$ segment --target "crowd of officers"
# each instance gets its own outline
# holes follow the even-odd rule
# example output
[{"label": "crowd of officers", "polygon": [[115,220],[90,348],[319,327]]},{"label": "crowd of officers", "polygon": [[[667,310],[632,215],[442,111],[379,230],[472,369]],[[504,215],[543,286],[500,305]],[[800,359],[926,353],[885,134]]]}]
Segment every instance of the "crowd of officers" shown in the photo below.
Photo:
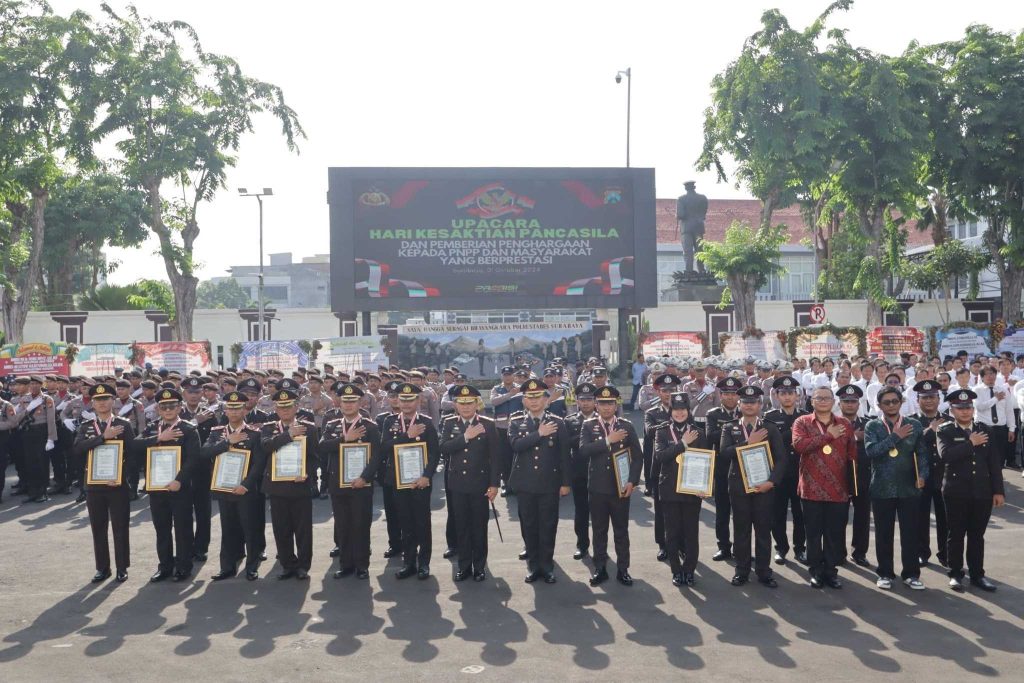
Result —
[{"label": "crowd of officers", "polygon": [[[935,559],[948,570],[950,588],[996,590],[984,571],[984,536],[993,508],[1004,504],[1003,466],[1011,466],[1020,413],[1013,396],[1024,388],[1024,359],[909,358],[892,365],[880,359],[813,359],[776,363],[711,359],[647,359],[642,388],[634,387],[635,409],[644,413],[641,429],[623,416],[623,402],[599,357],[573,368],[556,358],[537,377],[528,366],[506,366],[488,396],[494,417],[486,416],[483,395],[456,369],[379,367],[378,373],[296,369],[292,374],[231,369],[186,375],[140,367],[100,377],[10,377],[0,403],[0,471],[6,472],[10,454],[20,477],[14,491],[34,503],[79,489],[78,502],[86,502],[93,535],[97,583],[112,577],[107,528],[113,533],[116,581],[128,579],[130,501],[147,494],[160,562],[150,581],[186,581],[210,549],[211,499],[218,499],[222,531],[216,582],[240,574],[255,581],[267,556],[265,532],[268,501],[280,579],[307,579],[313,556],[312,500],[331,499],[336,577],[369,578],[373,487],[381,486],[388,543],[384,558],[401,557],[398,579],[429,577],[432,547],[430,498],[436,472],[443,472],[447,518],[444,558],[456,559],[455,581],[486,580],[489,519],[497,496],[516,496],[527,582],[555,583],[554,554],[560,498],[573,494],[577,561],[592,554],[591,586],[608,581],[609,533],[613,535],[617,581],[630,586],[629,499],[642,480],[654,504],[654,539],[676,586],[694,586],[702,496],[677,491],[677,476],[688,448],[714,451],[715,561],[734,560],[733,586],[748,583],[752,569],[758,582],[774,589],[771,563],[786,564],[789,553],[808,568],[811,586],[841,588],[837,567],[851,561],[866,568],[872,517],[878,588],[893,586],[895,525],[900,524],[901,581],[910,589],[923,590],[919,569],[932,558],[930,515],[936,514]],[[86,471],[90,451],[109,441],[123,444],[122,477],[115,483],[91,483]],[[148,448],[179,447],[182,457],[175,479],[162,489],[146,490]],[[769,479],[749,490],[741,475],[736,449],[766,443],[773,459]],[[241,483],[230,490],[210,490],[218,458],[230,450],[249,455]],[[276,453],[296,440],[303,451],[304,474],[287,480],[276,476]],[[425,455],[417,479],[404,478],[396,454],[401,446],[422,445]],[[357,476],[342,471],[341,444],[366,444],[370,454]],[[626,472],[615,465],[623,451],[628,455]],[[852,538],[846,542],[852,507]]]}]

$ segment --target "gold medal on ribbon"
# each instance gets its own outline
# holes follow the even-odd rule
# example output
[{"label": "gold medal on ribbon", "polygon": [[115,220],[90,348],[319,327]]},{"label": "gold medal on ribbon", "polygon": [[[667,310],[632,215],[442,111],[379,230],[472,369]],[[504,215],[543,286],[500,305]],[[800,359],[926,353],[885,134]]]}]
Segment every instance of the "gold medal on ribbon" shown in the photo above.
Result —
[{"label": "gold medal on ribbon", "polygon": [[827,455],[832,453],[832,449],[831,445],[827,444],[822,447],[822,452]]},{"label": "gold medal on ribbon", "polygon": [[898,448],[894,447],[888,451],[889,456],[893,458],[897,457],[898,453]]}]

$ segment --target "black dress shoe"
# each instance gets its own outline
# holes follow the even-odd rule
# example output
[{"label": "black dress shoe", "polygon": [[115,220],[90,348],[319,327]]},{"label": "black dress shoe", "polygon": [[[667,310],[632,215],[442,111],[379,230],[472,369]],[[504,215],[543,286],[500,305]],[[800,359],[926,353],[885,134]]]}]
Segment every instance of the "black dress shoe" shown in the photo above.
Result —
[{"label": "black dress shoe", "polygon": [[587,554],[587,550],[579,548],[577,548],[573,555],[573,560],[582,560]]},{"label": "black dress shoe", "polygon": [[693,573],[684,573],[684,581],[686,585],[692,587],[695,583],[695,578]]},{"label": "black dress shoe", "polygon": [[207,560],[208,556],[206,552],[195,552],[192,558],[194,562],[204,562]]},{"label": "black dress shoe", "polygon": [[329,555],[332,558],[338,557],[340,554],[340,547],[336,545],[330,552]]},{"label": "black dress shoe", "polygon": [[784,565],[786,562],[786,558],[785,554],[777,551],[774,555],[774,562],[778,565]]},{"label": "black dress shoe", "polygon": [[164,580],[172,576],[172,572],[169,570],[159,570],[151,576],[150,579],[151,582],[156,583]]},{"label": "black dress shoe", "polygon": [[776,588],[778,585],[776,580],[771,576],[758,578],[758,582],[765,586],[769,588]]},{"label": "black dress shoe", "polygon": [[674,573],[672,576],[672,584],[677,587],[682,586],[684,582],[683,573]]},{"label": "black dress shoe", "polygon": [[824,581],[820,577],[816,576],[812,576],[810,579],[810,584],[812,588],[818,589],[822,589],[824,586]]},{"label": "black dress shoe", "polygon": [[483,571],[479,571],[473,575],[473,580],[476,582],[481,582],[486,580],[486,573]]},{"label": "black dress shoe", "polygon": [[405,579],[410,577],[416,574],[416,567],[411,565],[407,565],[402,567],[395,575],[397,579]]},{"label": "black dress shoe", "polygon": [[806,551],[798,551],[793,555],[797,562],[806,565],[807,563],[807,558]]},{"label": "black dress shoe", "polygon": [[356,573],[356,578],[360,580],[368,580],[370,575],[368,570],[364,569],[359,569]]},{"label": "black dress shoe", "polygon": [[132,491],[129,495],[129,501],[136,501],[139,499],[139,495],[137,491]]},{"label": "black dress shoe", "polygon": [[265,551],[260,552],[260,562],[266,561],[267,560],[267,556]]},{"label": "black dress shoe", "polygon": [[518,559],[522,561],[524,561],[528,559],[528,553],[526,550],[522,550],[518,555]]},{"label": "black dress shoe", "polygon": [[258,572],[255,570],[247,570],[245,574],[246,580],[250,581],[254,581],[258,579]]},{"label": "black dress shoe", "polygon": [[656,557],[657,561],[662,562],[666,561],[668,558],[668,554],[666,549],[662,548],[658,553]]},{"label": "black dress shoe", "polygon": [[925,567],[929,565],[929,559],[927,558],[919,558],[919,566],[921,567]]},{"label": "black dress shoe", "polygon": [[603,583],[609,579],[609,576],[605,568],[596,569],[591,576],[589,582],[590,586],[595,587]]},{"label": "black dress shoe", "polygon": [[732,554],[730,551],[719,549],[712,557],[712,561],[724,561],[732,559]]},{"label": "black dress shoe", "polygon": [[469,576],[469,571],[457,571],[453,577],[455,582],[461,582],[466,580]]},{"label": "black dress shoe", "polygon": [[848,561],[846,557],[842,557],[837,563],[837,566],[844,566],[848,564]]},{"label": "black dress shoe", "polygon": [[45,492],[37,495],[33,497],[29,498],[27,502],[36,503],[43,503],[49,501],[50,499]]},{"label": "black dress shoe", "polygon": [[948,568],[948,562],[945,556],[939,555],[937,555],[937,561],[942,567],[947,568]]},{"label": "black dress shoe", "polygon": [[746,584],[749,580],[747,576],[743,576],[738,574],[733,576],[730,582],[733,586],[741,586]]},{"label": "black dress shoe", "polygon": [[172,576],[172,582],[181,582],[186,580],[190,578],[191,574],[187,572],[182,572],[176,571]]},{"label": "black dress shoe", "polygon": [[128,574],[126,570],[118,570],[116,573],[115,580],[119,583],[125,582],[128,578]]},{"label": "black dress shoe", "polygon": [[633,580],[627,571],[619,571],[617,574],[617,579],[619,583],[625,586],[633,586]]},{"label": "black dress shoe", "polygon": [[429,565],[421,565],[418,571],[417,576],[418,580],[425,580],[429,578],[430,574]]},{"label": "black dress shoe", "polygon": [[307,580],[309,577],[307,570],[300,568],[295,571],[295,579],[302,581]]},{"label": "black dress shoe", "polygon": [[227,579],[232,578],[236,576],[237,572],[232,570],[223,570],[210,577],[214,581],[219,581]]},{"label": "black dress shoe", "polygon": [[546,584],[553,584],[557,581],[556,577],[554,573],[547,573],[543,575],[543,579]]},{"label": "black dress shoe", "polygon": [[859,566],[864,567],[870,567],[870,564],[866,557],[862,555],[853,555],[852,558],[854,563]]},{"label": "black dress shoe", "polygon": [[651,489],[647,488],[648,489],[644,489],[643,494],[646,497],[650,497],[654,494],[653,493]]},{"label": "black dress shoe", "polygon": [[842,589],[843,585],[840,579],[836,576],[830,576],[825,578],[825,584],[829,587],[833,589]]},{"label": "black dress shoe", "polygon": [[500,492],[500,497],[504,498],[507,497],[508,493],[507,489],[505,487],[501,487]]},{"label": "black dress shoe", "polygon": [[278,574],[277,577],[278,580],[286,580],[292,578],[296,576],[296,572],[293,570],[285,570]]},{"label": "black dress shoe", "polygon": [[962,577],[957,577],[955,576],[950,578],[949,585],[951,589],[957,592],[964,592],[965,588]]},{"label": "black dress shoe", "polygon": [[977,587],[986,592],[994,592],[997,590],[997,586],[984,576],[977,579],[973,578],[970,579],[970,585]]},{"label": "black dress shoe", "polygon": [[449,559],[457,555],[457,550],[449,547],[444,551],[443,556],[444,559]]},{"label": "black dress shoe", "polygon": [[81,491],[75,500],[75,503],[79,504],[85,502],[86,498],[86,495],[84,491]]},{"label": "black dress shoe", "polygon": [[111,571],[108,569],[105,570],[97,571],[90,581],[93,583],[99,583],[111,577]]},{"label": "black dress shoe", "polygon": [[338,579],[346,577],[355,573],[355,568],[351,567],[338,569],[334,574],[334,578]]},{"label": "black dress shoe", "polygon": [[383,552],[383,557],[387,559],[391,558],[399,554],[399,550],[391,546],[387,546],[389,547]]},{"label": "black dress shoe", "polygon": [[528,573],[524,580],[525,583],[530,584],[538,580],[542,576],[538,571],[533,573]]}]

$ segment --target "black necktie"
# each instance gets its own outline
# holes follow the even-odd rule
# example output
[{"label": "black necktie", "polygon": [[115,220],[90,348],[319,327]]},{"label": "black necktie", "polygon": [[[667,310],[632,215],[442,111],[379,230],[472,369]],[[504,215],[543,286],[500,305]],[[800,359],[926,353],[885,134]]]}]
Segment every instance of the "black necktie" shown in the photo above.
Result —
[{"label": "black necktie", "polygon": [[[998,420],[997,403],[993,403],[991,410],[991,416],[993,425],[998,424]],[[990,388],[990,397],[994,398],[994,388]]]}]

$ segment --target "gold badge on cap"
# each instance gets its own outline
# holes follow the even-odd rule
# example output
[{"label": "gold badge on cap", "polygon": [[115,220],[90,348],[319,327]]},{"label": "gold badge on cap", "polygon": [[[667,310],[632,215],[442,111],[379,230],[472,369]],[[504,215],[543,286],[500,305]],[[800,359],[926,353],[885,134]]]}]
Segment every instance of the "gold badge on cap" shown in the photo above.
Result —
[{"label": "gold badge on cap", "polygon": [[344,393],[349,395],[353,393],[353,388],[350,386],[345,388]]},{"label": "gold badge on cap", "polygon": [[469,395],[470,392],[468,387],[464,386],[461,390],[461,396],[465,396]]},{"label": "gold badge on cap", "polygon": [[411,387],[407,386],[405,386],[402,391],[402,393],[407,394],[413,393]]},{"label": "gold badge on cap", "polygon": [[603,396],[601,397],[606,397],[610,396],[610,392],[609,389],[605,388],[604,390],[603,388],[601,395]]},{"label": "gold badge on cap", "polygon": [[99,386],[96,390],[96,395],[105,394],[106,389],[102,386]]},{"label": "gold badge on cap", "polygon": [[169,391],[165,390],[162,395],[163,400],[164,399],[169,399],[173,398],[171,393]]}]

